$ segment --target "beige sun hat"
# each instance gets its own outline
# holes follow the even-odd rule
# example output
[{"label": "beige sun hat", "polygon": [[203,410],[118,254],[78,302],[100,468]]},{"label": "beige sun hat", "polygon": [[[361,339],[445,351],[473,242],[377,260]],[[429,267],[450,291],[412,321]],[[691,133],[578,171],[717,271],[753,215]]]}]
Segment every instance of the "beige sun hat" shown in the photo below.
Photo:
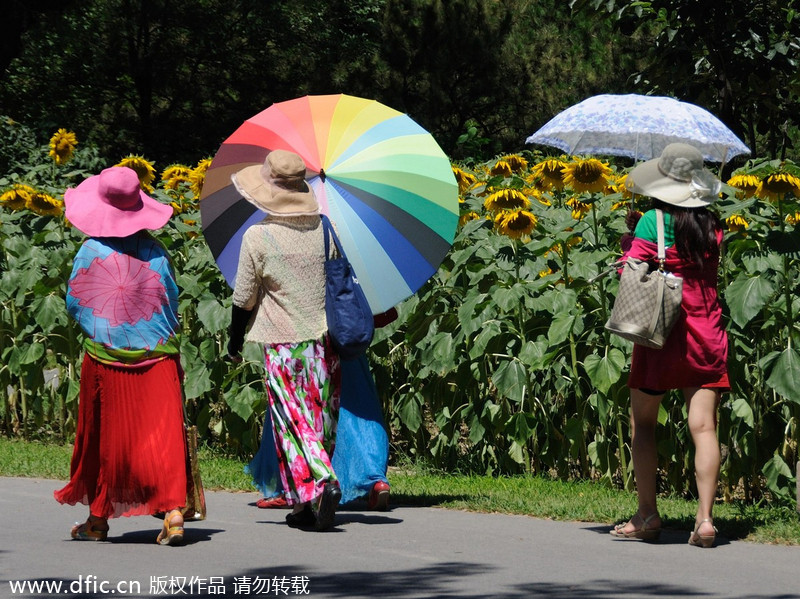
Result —
[{"label": "beige sun hat", "polygon": [[306,165],[298,154],[284,150],[274,150],[268,154],[263,164],[249,166],[231,175],[231,179],[235,187],[244,198],[266,213],[279,216],[296,216],[315,215],[320,213],[319,205],[311,188],[305,180]]},{"label": "beige sun hat", "polygon": [[705,207],[717,199],[722,185],[720,180],[704,166],[702,153],[696,147],[683,143],[674,143],[666,146],[659,158],[643,162],[630,171],[626,179],[626,186],[631,192],[652,197],[673,205],[685,208]]}]

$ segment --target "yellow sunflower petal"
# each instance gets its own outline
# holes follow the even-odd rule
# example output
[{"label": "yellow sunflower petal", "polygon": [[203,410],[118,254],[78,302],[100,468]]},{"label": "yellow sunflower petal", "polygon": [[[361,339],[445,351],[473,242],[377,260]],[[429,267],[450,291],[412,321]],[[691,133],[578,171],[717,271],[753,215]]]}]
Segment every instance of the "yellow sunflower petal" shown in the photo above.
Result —
[{"label": "yellow sunflower petal", "polygon": [[75,149],[78,144],[77,138],[74,132],[70,132],[61,127],[51,138],[49,142],[49,155],[58,166],[69,161],[72,157]]},{"label": "yellow sunflower petal", "polygon": [[492,211],[522,209],[530,207],[530,200],[519,190],[508,188],[504,188],[490,194],[483,203],[486,210]]},{"label": "yellow sunflower petal", "polygon": [[548,158],[535,165],[532,170],[533,177],[541,180],[541,184],[545,190],[554,189],[563,189],[564,185],[564,177],[563,170],[566,166],[566,162],[560,159],[554,158]]},{"label": "yellow sunflower petal", "polygon": [[509,211],[500,212],[495,219],[495,225],[499,232],[513,239],[518,239],[531,233],[538,223],[537,217],[529,211],[523,210],[513,210]]},{"label": "yellow sunflower petal", "polygon": [[565,165],[563,169],[563,175],[564,183],[578,193],[598,193],[603,191],[607,186],[610,178],[613,172],[608,165],[594,158],[588,159],[577,159]]},{"label": "yellow sunflower petal", "polygon": [[59,216],[63,210],[63,206],[61,202],[48,194],[39,191],[35,191],[29,195],[27,203],[27,208],[38,215],[47,216]]},{"label": "yellow sunflower petal", "polygon": [[121,166],[130,168],[135,171],[139,179],[141,188],[147,193],[152,193],[153,189],[152,185],[156,175],[153,163],[140,156],[130,155],[119,162],[114,166]]}]

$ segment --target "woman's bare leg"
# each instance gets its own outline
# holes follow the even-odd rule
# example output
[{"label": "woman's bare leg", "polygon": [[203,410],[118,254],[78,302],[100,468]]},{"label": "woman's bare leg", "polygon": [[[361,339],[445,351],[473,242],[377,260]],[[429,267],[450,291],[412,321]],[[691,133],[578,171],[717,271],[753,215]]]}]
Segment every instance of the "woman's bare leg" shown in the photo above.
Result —
[{"label": "woman's bare leg", "polygon": [[[655,431],[659,409],[663,395],[652,395],[645,393],[638,389],[631,389],[631,404],[632,454],[638,499],[638,518],[634,517],[623,529],[626,533],[642,526],[642,520],[657,512],[656,497],[657,462],[657,452],[655,438]],[[661,524],[660,517],[655,517],[647,523],[647,528],[659,528]]]},{"label": "woman's bare leg", "polygon": [[[719,392],[712,389],[691,388],[683,390],[688,408],[688,425],[695,447],[695,473],[699,499],[696,520],[696,524],[711,516],[718,486],[720,465],[720,451],[717,433],[717,410],[720,399]],[[711,522],[703,522],[697,532],[702,535],[710,535],[714,532]]]}]

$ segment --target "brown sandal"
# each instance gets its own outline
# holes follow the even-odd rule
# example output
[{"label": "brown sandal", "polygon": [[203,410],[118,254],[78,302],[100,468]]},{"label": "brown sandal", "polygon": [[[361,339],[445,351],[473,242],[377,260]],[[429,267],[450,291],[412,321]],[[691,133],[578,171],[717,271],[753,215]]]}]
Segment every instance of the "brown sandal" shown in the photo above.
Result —
[{"label": "brown sandal", "polygon": [[[71,530],[71,538],[75,540],[86,541],[105,541],[108,535],[107,520],[90,516],[84,523],[76,523]],[[97,528],[100,523],[105,524],[106,528]]]},{"label": "brown sandal", "polygon": [[[609,533],[617,538],[632,539],[636,539],[654,541],[660,537],[661,527],[656,528],[647,526],[654,517],[658,516],[658,512],[655,512],[644,519],[638,512],[634,517],[638,516],[642,521],[641,526],[627,532],[624,530],[628,523],[617,524]],[[632,519],[628,522],[632,522],[633,518]]]},{"label": "brown sandal", "polygon": [[[714,544],[717,532],[716,527],[713,527],[712,518],[706,518],[697,523],[689,538],[688,543],[690,545],[705,548],[711,548]],[[698,531],[701,525],[706,522],[712,523],[712,528],[714,532],[710,535],[700,535]]]},{"label": "brown sandal", "polygon": [[[183,516],[181,510],[176,509],[171,511],[165,516],[164,523],[162,530],[157,537],[157,543],[161,545],[169,545],[173,546],[183,544],[184,538]],[[172,524],[172,519],[177,517],[181,519],[179,525]]]}]

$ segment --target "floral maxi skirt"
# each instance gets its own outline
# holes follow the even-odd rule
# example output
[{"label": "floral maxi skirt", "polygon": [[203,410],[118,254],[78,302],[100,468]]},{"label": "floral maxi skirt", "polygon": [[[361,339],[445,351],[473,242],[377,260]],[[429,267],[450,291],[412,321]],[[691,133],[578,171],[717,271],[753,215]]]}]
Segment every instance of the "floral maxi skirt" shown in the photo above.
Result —
[{"label": "floral maxi skirt", "polygon": [[[271,344],[265,346],[265,379],[281,481],[289,504],[310,502],[320,495],[326,483],[337,481],[331,462],[335,441],[336,423],[339,406],[340,380],[339,359],[326,339],[322,341],[309,341],[293,344]],[[265,442],[270,442],[267,431]]]}]

